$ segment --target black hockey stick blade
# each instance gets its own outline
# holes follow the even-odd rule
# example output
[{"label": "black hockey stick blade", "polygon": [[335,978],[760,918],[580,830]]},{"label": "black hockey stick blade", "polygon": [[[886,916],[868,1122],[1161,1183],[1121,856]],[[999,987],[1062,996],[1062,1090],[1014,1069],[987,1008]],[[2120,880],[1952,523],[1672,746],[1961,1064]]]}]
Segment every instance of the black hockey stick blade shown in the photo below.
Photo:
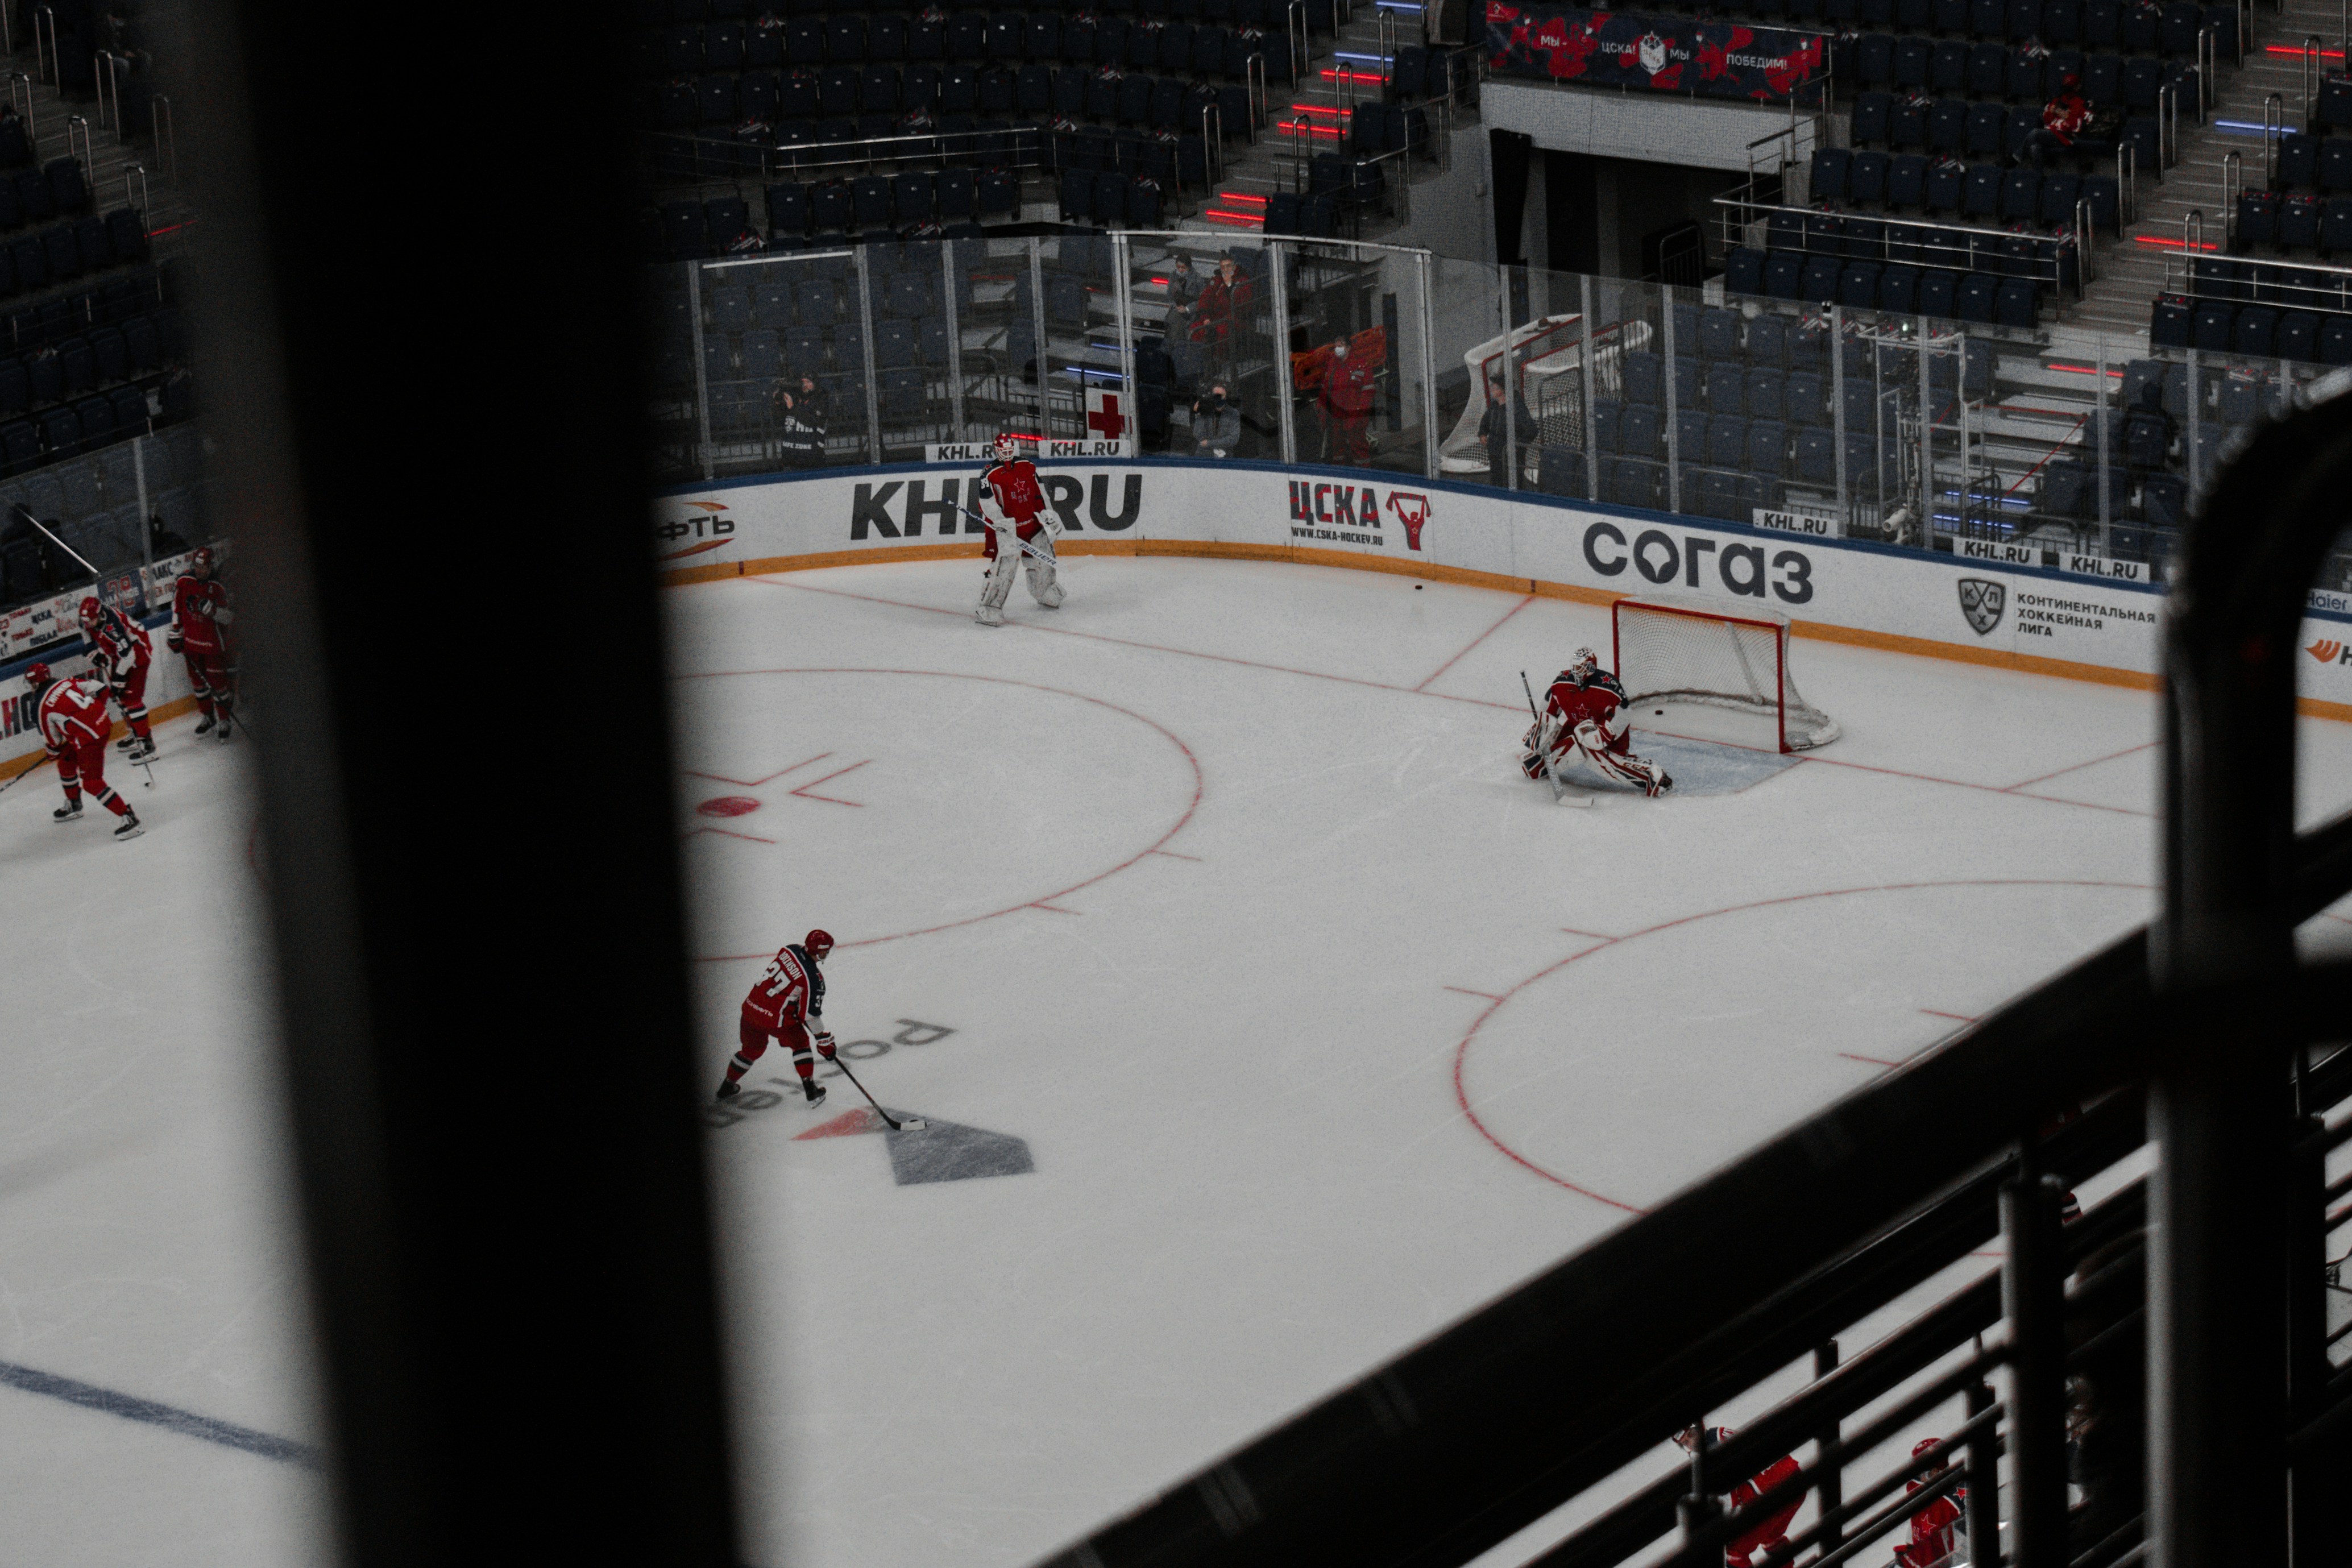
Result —
[{"label": "black hockey stick blade", "polygon": [[847,1062],[835,1056],[835,1064],[867,1100],[876,1111],[893,1131],[924,1130],[928,1123],[920,1118],[908,1117],[903,1120],[892,1117],[889,1112],[878,1104],[849,1068]]}]

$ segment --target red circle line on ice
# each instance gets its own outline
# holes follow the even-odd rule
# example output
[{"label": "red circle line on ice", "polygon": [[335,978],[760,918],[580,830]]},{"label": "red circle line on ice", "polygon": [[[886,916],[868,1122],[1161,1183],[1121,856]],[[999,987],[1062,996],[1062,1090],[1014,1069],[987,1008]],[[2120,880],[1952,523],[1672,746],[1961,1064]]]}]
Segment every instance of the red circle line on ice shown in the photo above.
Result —
[{"label": "red circle line on ice", "polygon": [[2153,890],[2144,884],[2072,879],[1970,879],[1861,886],[1769,898],[1680,917],[1616,937],[1597,939],[1594,944],[1538,971],[1491,1001],[1456,1046],[1453,1072],[1454,1088],[1459,1108],[1479,1134],[1509,1160],[1554,1184],[1622,1212],[1638,1215],[1646,1210],[1570,1180],[1516,1151],[1481,1119],[1471,1103],[1464,1080],[1465,1063],[1481,1028],[1521,991],[1595,953],[1643,938],[1713,918],[1820,899],[1949,888],[2019,887],[2099,888],[2142,891]]},{"label": "red circle line on ice", "polygon": [[698,814],[714,816],[733,817],[744,816],[760,809],[761,802],[752,797],[738,795],[716,796],[701,802],[694,808]]},{"label": "red circle line on ice", "polygon": [[[1192,772],[1192,792],[1177,819],[1150,845],[1115,865],[1068,886],[984,913],[932,926],[837,942],[837,949],[863,947],[951,930],[1028,910],[1050,907],[1054,901],[1112,878],[1156,853],[1175,856],[1163,847],[1187,826],[1202,802],[1205,782],[1197,758],[1189,745],[1163,725],[1137,710],[1087,694],[1025,680],[965,672],[866,667],[807,667],[696,672],[674,677],[677,680],[718,679],[758,676],[859,675],[898,676],[971,681],[1025,689],[1086,702],[1147,725],[1176,748]],[[735,962],[770,959],[772,950],[754,953],[702,955],[698,962]]]}]

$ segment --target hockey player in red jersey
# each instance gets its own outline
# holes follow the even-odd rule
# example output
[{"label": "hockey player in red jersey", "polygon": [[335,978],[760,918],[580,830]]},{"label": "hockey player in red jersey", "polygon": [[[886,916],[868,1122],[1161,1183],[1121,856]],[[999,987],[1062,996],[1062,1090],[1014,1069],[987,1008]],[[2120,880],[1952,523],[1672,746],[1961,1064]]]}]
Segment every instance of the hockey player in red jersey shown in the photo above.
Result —
[{"label": "hockey player in red jersey", "polygon": [[135,812],[103,779],[106,742],[111,730],[105,686],[95,679],[57,679],[46,663],[35,663],[26,670],[26,685],[37,702],[37,721],[50,759],[57,764],[67,804],[52,815],[59,824],[81,820],[84,790],[121,819],[113,836],[120,840],[136,837],[143,830]]},{"label": "hockey player in red jersey", "polygon": [[122,711],[130,734],[118,744],[134,763],[152,757],[156,750],[143,698],[152,655],[152,640],[136,620],[89,595],[79,605],[79,622],[83,637],[92,645],[92,666]]},{"label": "hockey player in red jersey", "polygon": [[[1911,1517],[1908,1542],[1895,1548],[1895,1560],[1899,1568],[1934,1568],[1952,1556],[1956,1549],[1956,1531],[1963,1522],[1961,1503],[1965,1497],[1965,1488],[1937,1498]],[[1948,1468],[1948,1463],[1940,1463],[1906,1484],[1906,1497],[1931,1484]],[[1925,1439],[1916,1444],[1911,1455],[1916,1458],[1936,1447],[1937,1439]]]},{"label": "hockey player in red jersey", "polygon": [[809,931],[802,942],[782,947],[742,1002],[739,1027],[739,1050],[730,1060],[715,1098],[722,1101],[739,1095],[740,1080],[765,1052],[772,1037],[789,1047],[808,1105],[814,1108],[825,1099],[825,1089],[814,1083],[811,1049],[829,1061],[835,1057],[835,1037],[821,1026],[824,984],[819,966],[835,946],[831,934],[820,929]]},{"label": "hockey player in red jersey", "polygon": [[1522,771],[1531,779],[1540,779],[1549,770],[1555,773],[1580,754],[1605,777],[1633,784],[1654,798],[1673,788],[1673,781],[1662,766],[1630,752],[1630,719],[1624,710],[1624,692],[1614,676],[1601,669],[1591,649],[1580,647],[1549,689],[1541,716],[1523,738]]},{"label": "hockey player in red jersey", "polygon": [[[989,531],[984,537],[983,586],[974,617],[982,626],[1000,626],[1016,565],[1025,564],[1028,590],[1040,607],[1054,609],[1064,602],[1064,593],[1057,582],[1053,539],[1060,530],[1050,510],[1034,462],[1021,456],[1018,439],[1008,433],[997,436],[994,458],[979,482],[975,503]],[[1038,553],[1033,554],[1020,547],[1025,542]]]},{"label": "hockey player in red jersey", "polygon": [[200,735],[217,730],[217,739],[225,742],[231,735],[234,695],[229,671],[227,629],[234,618],[226,586],[214,574],[214,554],[208,547],[195,550],[188,571],[177,579],[174,589],[173,617],[166,642],[170,650],[183,654],[202,718],[194,733]]},{"label": "hockey player in red jersey", "polygon": [[[1726,1544],[1726,1568],[1749,1568],[1752,1562],[1787,1545],[1786,1531],[1803,1502],[1803,1490],[1793,1489],[1774,1504],[1774,1510]],[[1737,1511],[1758,1500],[1766,1492],[1799,1472],[1801,1468],[1793,1457],[1784,1456],[1730,1490],[1725,1500],[1728,1510]],[[1694,1426],[1677,1434],[1675,1441],[1687,1451],[1695,1451],[1701,1439],[1701,1429]],[[1733,1435],[1730,1428],[1711,1428],[1704,1436],[1708,1448],[1717,1447]]]}]

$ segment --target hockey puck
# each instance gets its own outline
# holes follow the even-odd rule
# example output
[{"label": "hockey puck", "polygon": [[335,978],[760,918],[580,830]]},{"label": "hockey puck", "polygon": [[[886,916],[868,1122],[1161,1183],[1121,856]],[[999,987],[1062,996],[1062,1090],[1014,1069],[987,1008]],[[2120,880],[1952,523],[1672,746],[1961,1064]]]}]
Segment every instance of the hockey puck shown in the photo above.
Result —
[{"label": "hockey puck", "polygon": [[1417,583],[1413,584],[1414,591],[1421,591],[1423,585]]},{"label": "hockey puck", "polygon": [[1654,710],[1654,716],[1664,716],[1665,710]]}]

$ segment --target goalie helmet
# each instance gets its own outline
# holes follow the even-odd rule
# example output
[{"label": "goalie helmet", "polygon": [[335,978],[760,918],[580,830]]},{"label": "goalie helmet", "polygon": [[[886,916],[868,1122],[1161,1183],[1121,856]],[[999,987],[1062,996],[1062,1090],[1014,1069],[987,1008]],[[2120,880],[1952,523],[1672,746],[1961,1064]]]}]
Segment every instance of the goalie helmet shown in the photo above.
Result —
[{"label": "goalie helmet", "polygon": [[830,933],[821,929],[813,929],[805,936],[803,946],[812,960],[821,962],[828,955],[835,946],[835,940]]},{"label": "goalie helmet", "polygon": [[79,608],[79,620],[84,627],[93,626],[102,619],[102,607],[100,600],[94,596],[85,596],[80,602]]},{"label": "goalie helmet", "polygon": [[1578,647],[1572,655],[1570,666],[1563,673],[1565,678],[1572,680],[1580,687],[1587,685],[1598,668],[1597,657],[1590,647]]},{"label": "goalie helmet", "polygon": [[1016,459],[1022,456],[1020,438],[1012,432],[1007,431],[997,434],[993,445],[994,455],[999,461],[1009,462]]}]

